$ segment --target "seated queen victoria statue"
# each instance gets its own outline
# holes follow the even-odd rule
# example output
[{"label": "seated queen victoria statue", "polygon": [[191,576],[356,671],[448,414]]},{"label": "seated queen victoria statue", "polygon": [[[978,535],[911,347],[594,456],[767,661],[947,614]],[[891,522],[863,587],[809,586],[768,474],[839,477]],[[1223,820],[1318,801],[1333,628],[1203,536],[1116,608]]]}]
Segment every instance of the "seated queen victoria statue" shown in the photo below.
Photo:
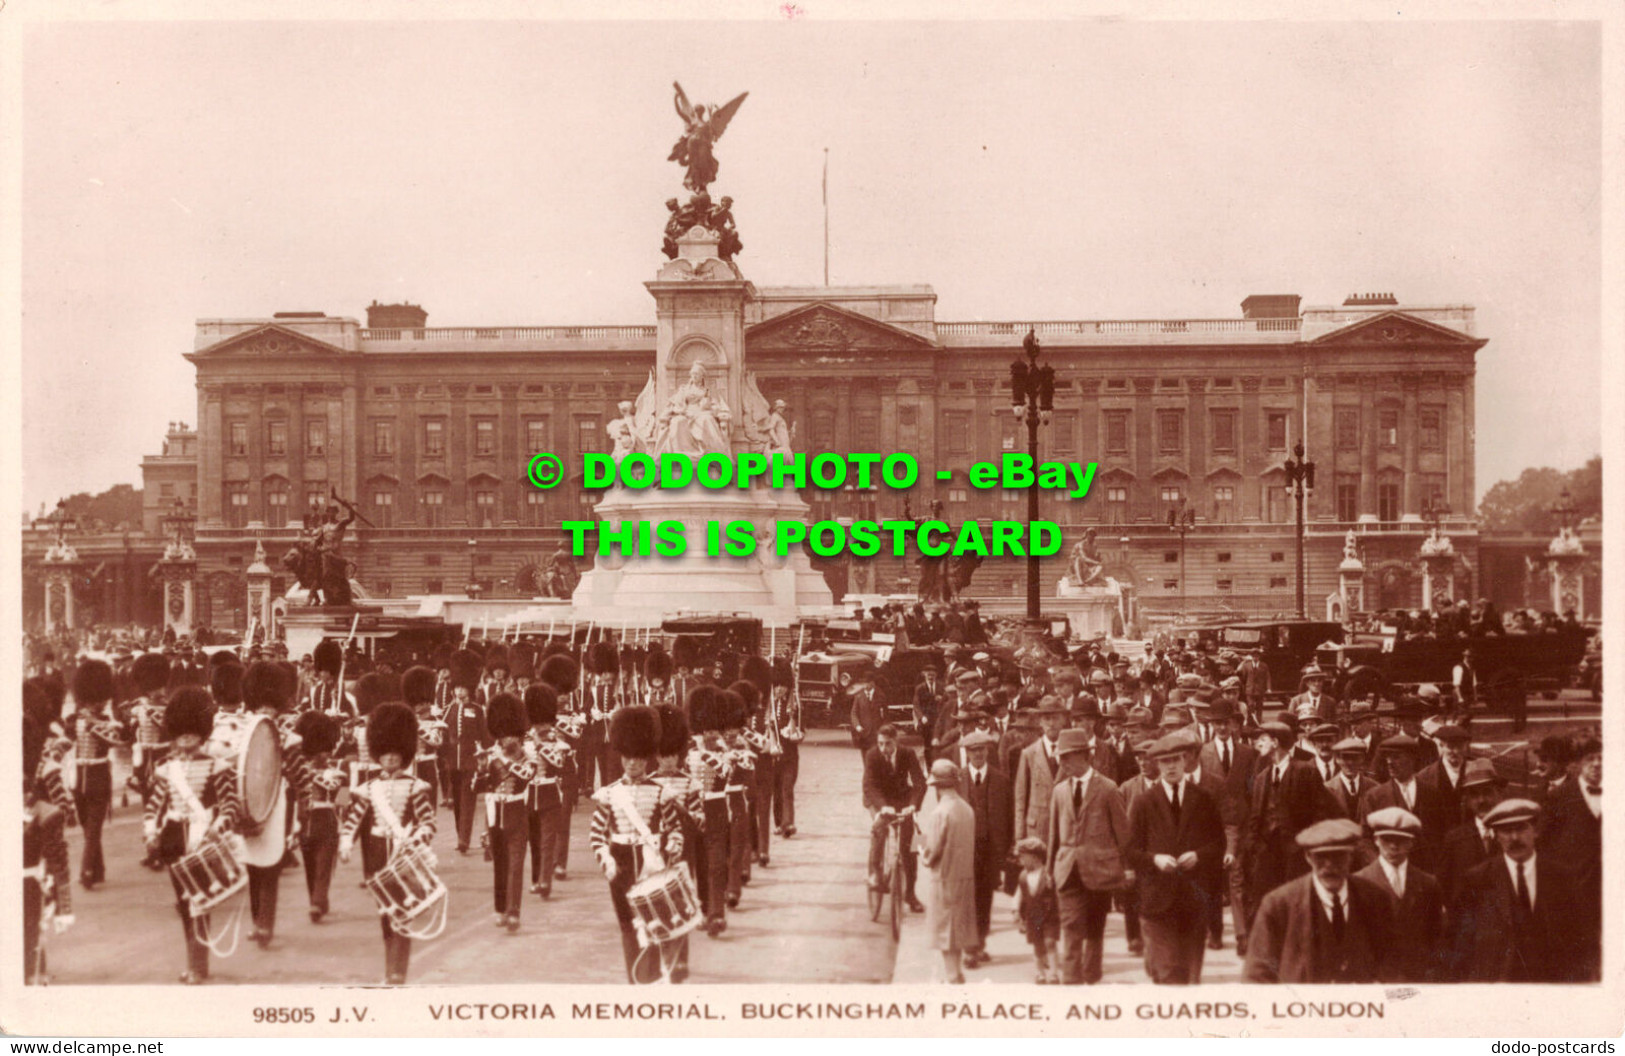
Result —
[{"label": "seated queen victoria statue", "polygon": [[728,426],[731,416],[727,404],[707,391],[705,365],[696,361],[691,368],[687,380],[674,391],[657,418],[655,454],[678,453],[697,458],[709,453],[731,454],[731,446],[728,439]]}]

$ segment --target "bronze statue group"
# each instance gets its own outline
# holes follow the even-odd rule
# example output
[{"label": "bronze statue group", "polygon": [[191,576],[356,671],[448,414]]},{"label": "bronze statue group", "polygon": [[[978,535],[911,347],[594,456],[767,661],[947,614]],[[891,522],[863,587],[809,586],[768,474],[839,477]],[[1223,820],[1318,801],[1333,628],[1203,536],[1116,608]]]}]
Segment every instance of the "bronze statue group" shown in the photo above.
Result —
[{"label": "bronze statue group", "polygon": [[[373,660],[326,639],[299,666],[278,655],[282,649],[203,652],[185,647],[103,659],[81,656],[70,670],[44,669],[23,682],[25,979],[45,982],[48,938],[75,922],[67,831],[82,829],[78,882],[88,892],[107,881],[101,831],[117,799],[140,796],[145,859],[129,864],[169,873],[182,933],[183,983],[206,982],[212,957],[233,955],[245,913],[249,940],[266,949],[276,934],[283,872],[303,867],[310,924],[327,920],[337,866],[360,852],[361,878],[379,913],[386,985],[407,982],[413,942],[438,937],[450,911],[434,845],[442,807],[448,808],[456,854],[482,854],[492,867],[492,925],[517,933],[530,897],[544,904],[567,878],[571,821],[582,799],[591,799],[590,848],[607,882],[631,982],[683,982],[692,932],[721,935],[755,868],[768,866],[771,837],[795,835],[794,794],[803,732],[789,659],[731,655],[698,638],[680,637],[665,647],[573,638],[472,644]],[[114,771],[129,753],[129,787],[114,788]]]}]

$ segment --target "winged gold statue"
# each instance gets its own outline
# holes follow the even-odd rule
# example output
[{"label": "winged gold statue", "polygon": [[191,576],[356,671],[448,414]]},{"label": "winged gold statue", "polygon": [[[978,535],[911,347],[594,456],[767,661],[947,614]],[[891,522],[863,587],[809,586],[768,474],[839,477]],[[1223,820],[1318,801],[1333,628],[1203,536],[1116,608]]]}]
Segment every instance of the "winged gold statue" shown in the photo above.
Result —
[{"label": "winged gold statue", "polygon": [[676,111],[685,123],[685,131],[672,149],[668,159],[686,166],[684,186],[696,194],[703,194],[716,177],[718,165],[712,149],[749,93],[742,93],[721,107],[691,104],[680,84],[674,82]]}]

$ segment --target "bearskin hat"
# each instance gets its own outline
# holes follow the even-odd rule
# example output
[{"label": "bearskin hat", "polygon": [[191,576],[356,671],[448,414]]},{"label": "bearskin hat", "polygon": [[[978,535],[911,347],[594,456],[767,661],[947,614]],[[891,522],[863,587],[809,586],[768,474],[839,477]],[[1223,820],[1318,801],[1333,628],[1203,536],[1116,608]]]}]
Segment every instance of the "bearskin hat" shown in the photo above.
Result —
[{"label": "bearskin hat", "polygon": [[713,666],[719,668],[721,673],[717,680],[719,684],[728,685],[739,680],[739,656],[731,652],[719,652],[714,657],[712,661]]},{"label": "bearskin hat", "polygon": [[644,659],[642,670],[644,680],[650,682],[669,682],[673,673],[673,665],[672,658],[662,649],[657,647],[649,650]]},{"label": "bearskin hat", "polygon": [[512,693],[503,692],[495,695],[487,706],[486,723],[488,733],[493,738],[498,740],[509,737],[522,737],[528,727],[528,714],[525,706],[519,697]]},{"label": "bearskin hat", "polygon": [[571,692],[577,688],[580,670],[575,660],[567,654],[561,653],[547,657],[543,662],[540,669],[540,680],[553,688],[556,693],[563,694]]},{"label": "bearskin hat", "polygon": [[741,670],[741,679],[754,685],[761,696],[769,695],[773,682],[772,664],[765,658],[755,655],[745,657]]},{"label": "bearskin hat", "polygon": [[72,686],[74,699],[79,706],[93,706],[102,704],[112,699],[114,688],[113,674],[109,665],[101,660],[87,659],[79,663],[74,672]]},{"label": "bearskin hat", "polygon": [[701,684],[689,691],[686,703],[687,719],[692,733],[698,734],[712,732],[722,728],[722,716],[719,712],[719,692],[715,687],[708,684]]},{"label": "bearskin hat", "polygon": [[398,702],[403,700],[402,693],[401,676],[386,667],[382,666],[372,673],[381,680],[383,688],[383,700]]},{"label": "bearskin hat", "polygon": [[46,728],[53,722],[60,721],[63,697],[48,679],[37,676],[26,680],[23,685],[23,698],[24,714],[31,717]]},{"label": "bearskin hat", "polygon": [[337,676],[343,664],[343,649],[337,641],[330,639],[324,639],[315,646],[312,655],[314,667],[318,674],[329,673]]},{"label": "bearskin hat", "polygon": [[297,667],[292,663],[284,659],[270,661],[276,668],[282,680],[282,699],[292,704],[296,701],[299,690],[299,677]]},{"label": "bearskin hat", "polygon": [[622,756],[634,758],[651,758],[656,755],[660,740],[660,720],[655,708],[641,706],[620,708],[611,715],[608,737],[611,748]]},{"label": "bearskin hat", "polygon": [[656,754],[660,756],[682,755],[686,752],[689,738],[689,727],[683,712],[673,704],[662,704],[656,707],[659,718],[659,740]]},{"label": "bearskin hat", "polygon": [[157,652],[148,652],[134,659],[129,670],[138,694],[149,695],[162,690],[168,682],[171,666],[167,657]]},{"label": "bearskin hat", "polygon": [[365,716],[369,715],[390,700],[385,677],[374,673],[362,676],[355,684],[352,691],[359,714]]},{"label": "bearskin hat", "polygon": [[301,739],[301,751],[303,755],[308,756],[331,752],[337,747],[340,737],[340,729],[336,720],[330,715],[317,711],[305,711],[299,717],[294,728],[295,732]]},{"label": "bearskin hat", "polygon": [[541,682],[530,684],[525,690],[523,699],[530,726],[553,725],[557,718],[557,695],[551,686]]},{"label": "bearskin hat", "polygon": [[408,669],[401,677],[401,698],[406,704],[414,706],[432,702],[435,695],[437,676],[435,671],[427,667],[415,666]]},{"label": "bearskin hat", "polygon": [[170,698],[164,713],[163,726],[165,738],[171,740],[184,735],[194,735],[206,740],[212,736],[214,711],[208,691],[199,686],[185,686],[175,692]]},{"label": "bearskin hat", "polygon": [[187,686],[200,686],[204,684],[201,667],[192,664],[184,660],[178,658],[169,665],[167,688],[171,691],[175,691]]},{"label": "bearskin hat", "polygon": [[550,637],[540,650],[539,657],[544,661],[551,656],[558,655],[575,656],[568,642],[562,639]]},{"label": "bearskin hat", "polygon": [[745,707],[745,714],[747,718],[756,711],[761,702],[761,694],[755,684],[741,679],[729,685],[727,689],[739,697]]},{"label": "bearskin hat", "polygon": [[749,712],[745,701],[735,689],[720,690],[718,694],[716,715],[719,729],[738,729],[745,725]]},{"label": "bearskin hat", "polygon": [[500,642],[488,644],[485,653],[484,668],[487,675],[493,675],[498,669],[512,675],[509,653],[506,645]]},{"label": "bearskin hat", "polygon": [[517,649],[510,650],[510,675],[516,679],[520,678],[531,679],[535,677],[533,660],[527,651],[522,651]]},{"label": "bearskin hat", "polygon": [[619,669],[619,654],[614,643],[600,640],[589,647],[586,653],[585,662],[588,673],[596,675],[615,674]]},{"label": "bearskin hat", "polygon": [[435,670],[449,668],[453,651],[451,646],[445,642],[435,647],[431,654],[430,663]]},{"label": "bearskin hat", "polygon": [[255,661],[240,677],[240,687],[239,698],[248,710],[255,711],[266,708],[273,708],[281,712],[290,704],[285,678],[273,661]]},{"label": "bearskin hat", "polygon": [[238,656],[230,650],[226,649],[220,649],[208,655],[208,665],[211,670],[216,666],[227,663],[240,663]]},{"label": "bearskin hat", "polygon": [[462,687],[472,692],[477,688],[484,667],[479,655],[467,649],[454,652],[450,658],[451,684],[453,688]]},{"label": "bearskin hat", "polygon": [[700,667],[705,663],[703,643],[699,638],[691,636],[678,636],[672,643],[672,655],[674,663],[679,667],[690,668]]},{"label": "bearskin hat", "polygon": [[643,646],[628,643],[622,645],[619,651],[619,665],[622,676],[626,678],[633,678],[642,668],[646,651]]},{"label": "bearskin hat", "polygon": [[245,674],[244,668],[238,664],[223,664],[214,667],[211,672],[210,689],[216,705],[234,707],[239,704],[243,703]]},{"label": "bearskin hat", "polygon": [[795,681],[793,664],[788,656],[778,656],[772,660],[772,684],[776,687],[792,687]]},{"label": "bearskin hat", "polygon": [[416,714],[406,705],[392,702],[379,704],[371,713],[366,724],[366,742],[370,759],[381,760],[385,754],[394,753],[401,756],[403,765],[410,763],[416,753],[418,738],[418,723]]}]

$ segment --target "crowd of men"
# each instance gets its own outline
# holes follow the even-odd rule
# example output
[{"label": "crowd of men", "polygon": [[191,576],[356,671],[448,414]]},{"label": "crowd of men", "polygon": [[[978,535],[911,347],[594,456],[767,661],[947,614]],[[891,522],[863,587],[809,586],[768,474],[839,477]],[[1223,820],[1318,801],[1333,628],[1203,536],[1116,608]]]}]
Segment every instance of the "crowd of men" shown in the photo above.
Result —
[{"label": "crowd of men", "polygon": [[[573,637],[541,641],[447,644],[421,653],[401,646],[366,655],[328,639],[295,664],[280,644],[208,651],[186,639],[162,647],[121,637],[97,642],[111,651],[58,664],[55,643],[37,643],[23,685],[25,979],[42,981],[46,970],[43,938],[74,923],[73,873],[65,832],[78,826],[83,838],[76,880],[92,892],[119,868],[169,870],[186,949],[182,983],[203,983],[224,938],[184,889],[184,864],[230,837],[246,862],[251,941],[264,948],[276,933],[280,875],[303,865],[310,924],[326,918],[336,864],[361,851],[363,877],[376,877],[407,859],[430,863],[441,810],[449,811],[455,854],[481,853],[492,866],[493,924],[518,932],[528,896],[545,902],[567,878],[570,825],[581,799],[593,800],[589,845],[609,885],[630,979],[683,981],[687,974],[687,941],[653,944],[628,905],[627,890],[637,881],[687,863],[709,936],[721,935],[755,867],[768,866],[772,837],[793,838],[801,724],[789,660],[735,655],[680,637],[671,649]],[[237,752],[242,728],[258,718],[273,724],[280,747],[277,808],[268,819],[249,817]],[[140,800],[146,858],[110,864],[103,853],[103,826],[133,796]],[[385,984],[406,982],[413,931],[396,925],[380,903]],[[113,762],[128,759],[129,779],[116,789]]]},{"label": "crowd of men", "polygon": [[[1601,743],[1591,730],[1548,735],[1532,753],[1473,745],[1474,708],[1430,685],[1392,701],[1335,701],[1319,668],[1305,669],[1303,691],[1277,706],[1253,690],[1257,658],[1227,650],[1210,656],[1161,650],[1137,664],[1096,647],[1036,670],[967,649],[948,650],[945,666],[927,670],[915,692],[913,723],[923,741],[923,761],[875,705],[872,668],[854,675],[850,717],[865,757],[863,800],[877,819],[869,866],[869,883],[882,884],[883,817],[917,810],[922,831],[932,831],[935,803],[964,800],[975,819],[967,889],[976,922],[967,936],[952,907],[922,906],[915,896],[917,866],[905,860],[907,902],[928,916],[950,982],[986,963],[994,891],[1016,893],[1041,982],[1092,983],[1101,980],[1103,931],[1110,912],[1122,912],[1128,947],[1156,983],[1198,983],[1205,950],[1223,949],[1225,908],[1249,982],[1579,982],[1599,979],[1601,912]],[[951,891],[933,869],[932,892]]]}]

